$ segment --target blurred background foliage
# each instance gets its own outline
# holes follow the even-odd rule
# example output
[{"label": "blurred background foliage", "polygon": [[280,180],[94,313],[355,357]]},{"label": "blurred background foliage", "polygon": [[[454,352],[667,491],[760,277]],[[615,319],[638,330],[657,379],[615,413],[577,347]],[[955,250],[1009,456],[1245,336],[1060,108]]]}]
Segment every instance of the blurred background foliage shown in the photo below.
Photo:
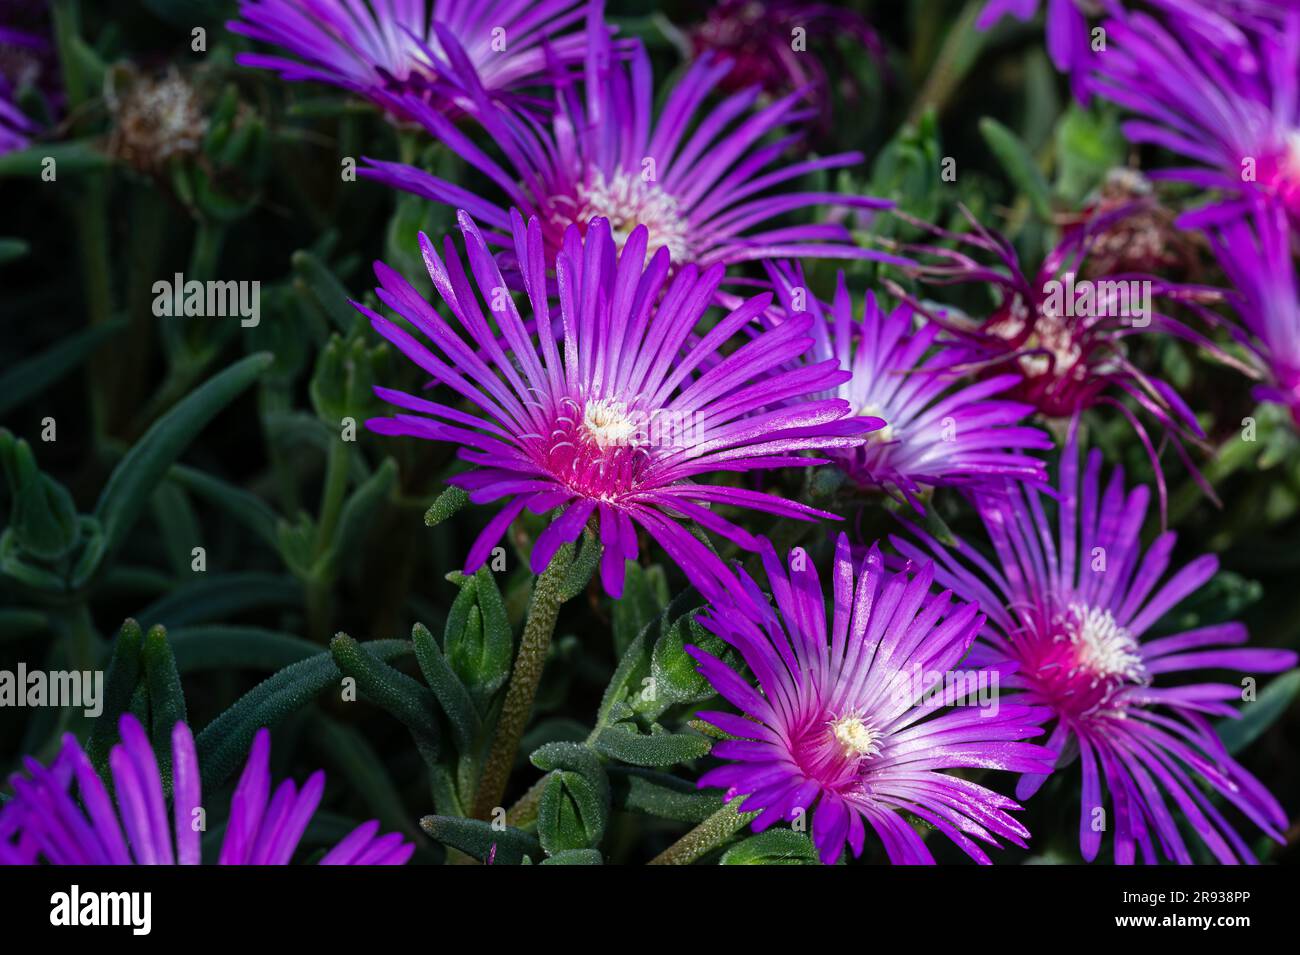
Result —
[{"label": "blurred background foliage", "polygon": [[[184,714],[196,729],[207,788],[226,793],[257,725],[275,724],[277,774],[328,770],[326,805],[306,839],[321,844],[370,815],[420,841],[418,860],[461,857],[564,862],[645,860],[719,807],[719,794],[692,785],[710,743],[689,720],[710,693],[680,646],[709,639],[688,619],[695,602],[671,565],[635,568],[618,603],[588,584],[594,547],[586,541],[571,560],[556,640],[508,794],[511,829],[495,834],[467,816],[534,582],[525,561],[538,526],[517,522],[503,570],[463,578],[454,571],[491,509],[460,508],[441,480],[459,466],[446,446],[370,435],[359,424],[379,410],[372,383],[410,390],[423,384],[350,307],[348,298],[374,303],[369,263],[379,257],[428,289],[414,236],[450,232],[452,212],[341,174],[345,160],[363,155],[416,161],[472,188],[479,181],[459,160],[337,91],[234,67],[227,0],[54,1],[55,25],[65,64],[66,113],[52,141],[0,159],[0,642],[0,667],[108,668],[110,708],[134,710],[155,729]],[[1150,160],[1127,147],[1109,107],[1079,107],[1046,61],[1040,25],[1007,22],[985,35],[972,28],[979,1],[855,2],[881,36],[883,60],[845,38],[823,38],[809,49],[830,64],[830,121],[814,129],[816,151],[863,150],[866,162],[827,186],[892,198],[913,217],[960,227],[960,206],[1011,236],[1027,270],[1035,268],[1065,225],[1102,200],[1115,171]],[[1260,645],[1300,647],[1300,453],[1286,417],[1251,401],[1249,383],[1171,340],[1138,342],[1139,361],[1165,375],[1201,414],[1208,447],[1193,453],[1225,504],[1216,508],[1166,454],[1181,557],[1217,552],[1224,568],[1212,585],[1176,611],[1181,626],[1240,618]],[[1227,739],[1294,815],[1300,782],[1288,767],[1300,741],[1296,674],[1284,675]],[[155,317],[152,286],[180,271],[185,278],[260,281],[261,322]],[[49,758],[63,730],[78,732],[103,759],[115,729],[71,711],[0,708],[0,769],[6,776],[24,753]],[[658,78],[681,72],[702,4],[610,2],[608,17],[650,48]],[[1074,860],[1077,774],[1058,774],[1025,813],[1034,849],[1000,853],[1000,862]],[[884,501],[852,494],[830,475],[792,472],[781,490],[838,511],[868,539],[894,529]],[[134,92],[178,83],[194,135],[180,151],[160,150],[132,106]],[[1127,425],[1115,414],[1089,418],[1089,437],[1136,480],[1151,481],[1149,461]],[[733,843],[722,862],[812,861],[806,838],[783,830]],[[899,218],[857,223],[863,243],[916,242],[921,233]],[[895,271],[864,262],[848,267],[854,297],[891,280],[928,296]],[[826,559],[822,530],[771,525],[760,530]],[[1184,280],[1219,280],[1196,241],[1182,236]],[[934,520],[969,531],[972,517],[954,493],[937,495]],[[944,290],[942,298],[978,317],[997,303],[980,289]],[[826,295],[839,263],[811,264],[810,285]],[[340,676],[354,677],[361,701],[340,699]],[[960,861],[945,839],[931,842],[942,861]],[[44,157],[57,158],[57,180],[41,179]],[[1257,441],[1240,440],[1246,417],[1257,421]],[[1294,853],[1261,843],[1256,850],[1277,860]],[[194,28],[206,29],[206,50],[193,50]],[[944,159],[955,159],[955,181],[942,177]]]}]

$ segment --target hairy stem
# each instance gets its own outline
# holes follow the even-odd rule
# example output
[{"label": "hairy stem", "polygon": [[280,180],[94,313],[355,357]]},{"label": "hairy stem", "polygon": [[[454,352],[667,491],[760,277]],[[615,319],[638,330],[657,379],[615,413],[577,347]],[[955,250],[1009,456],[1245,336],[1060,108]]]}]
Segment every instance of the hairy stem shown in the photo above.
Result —
[{"label": "hairy stem", "polygon": [[549,565],[536,581],[518,653],[516,657],[503,707],[489,754],[479,783],[472,814],[475,818],[488,819],[494,808],[501,804],[523,732],[530,716],[560,608],[563,601],[563,583],[573,559],[574,547],[570,543],[557,550]]},{"label": "hairy stem", "polygon": [[721,845],[758,815],[758,812],[741,812],[738,808],[744,797],[732,800],[679,839],[667,849],[650,861],[650,865],[687,865],[697,860]]}]

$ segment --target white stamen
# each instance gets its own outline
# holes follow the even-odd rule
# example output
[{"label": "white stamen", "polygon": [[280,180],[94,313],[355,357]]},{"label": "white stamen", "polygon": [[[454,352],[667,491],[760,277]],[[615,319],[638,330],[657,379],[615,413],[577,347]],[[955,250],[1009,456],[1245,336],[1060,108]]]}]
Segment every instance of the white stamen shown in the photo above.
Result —
[{"label": "white stamen", "polygon": [[637,225],[645,225],[649,231],[646,261],[662,246],[667,246],[674,266],[689,261],[691,254],[686,225],[679,212],[676,199],[665,192],[654,183],[643,180],[640,175],[619,170],[608,181],[602,172],[595,172],[590,182],[578,185],[578,208],[574,219],[581,224],[596,216],[607,217],[616,244],[620,250]]},{"label": "white stamen", "polygon": [[1127,629],[1118,624],[1109,610],[1076,604],[1070,606],[1070,615],[1074,619],[1069,638],[1077,646],[1079,663],[1098,679],[1117,679],[1139,684],[1146,683],[1149,678],[1144,666],[1137,642]]},{"label": "white stamen", "polygon": [[876,756],[880,754],[878,734],[872,729],[857,715],[849,714],[830,721],[829,724],[832,736],[841,746],[846,757],[851,758]]},{"label": "white stamen", "polygon": [[636,431],[636,425],[624,403],[615,399],[595,399],[586,404],[583,415],[583,425],[586,432],[599,447],[604,448],[629,444]]}]

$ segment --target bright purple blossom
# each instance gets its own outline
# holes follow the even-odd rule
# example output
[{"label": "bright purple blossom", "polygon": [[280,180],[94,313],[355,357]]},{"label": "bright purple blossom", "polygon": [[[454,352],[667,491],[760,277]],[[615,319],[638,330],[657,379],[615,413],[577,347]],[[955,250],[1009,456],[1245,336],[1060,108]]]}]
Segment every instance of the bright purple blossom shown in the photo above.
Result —
[{"label": "bright purple blossom", "polygon": [[[405,92],[444,111],[463,98],[466,84],[471,82],[496,96],[539,81],[553,60],[567,65],[581,61],[585,40],[581,32],[565,33],[583,18],[582,0],[418,0],[240,0],[240,19],[228,22],[229,30],[280,48],[289,56],[240,52],[235,60],[242,65],[276,70],[287,81],[317,81],[340,87],[386,106],[391,105],[384,93]],[[450,44],[457,48],[454,56],[447,50]]]},{"label": "bright purple blossom", "polygon": [[[1240,623],[1222,623],[1142,640],[1172,609],[1214,577],[1219,562],[1204,554],[1166,578],[1177,535],[1166,530],[1146,549],[1138,539],[1150,498],[1148,487],[1125,490],[1122,469],[1116,468],[1102,491],[1100,451],[1091,451],[1080,483],[1076,434],[1073,430],[1061,457],[1056,540],[1041,495],[1034,489],[1008,483],[1003,490],[972,495],[996,555],[992,562],[962,540],[946,547],[917,527],[910,528],[924,546],[896,538],[893,544],[911,560],[936,559],[936,581],[966,600],[977,601],[988,618],[969,663],[1005,668],[1004,685],[1020,688],[1022,701],[1050,709],[1054,726],[1048,744],[1062,768],[1077,758],[1081,768],[1080,847],[1086,860],[1097,857],[1104,831],[1114,832],[1114,861],[1132,864],[1137,850],[1148,865],[1164,857],[1184,864],[1193,861],[1179,822],[1183,821],[1221,862],[1254,862],[1254,854],[1204,790],[1206,786],[1272,837],[1283,842],[1286,814],[1264,787],[1229,755],[1207,718],[1240,716],[1229,702],[1242,699],[1241,683],[1189,682],[1158,686],[1165,674],[1188,677],[1206,668],[1268,674],[1296,665],[1292,651],[1243,648],[1248,634]],[[1016,798],[1028,800],[1050,775],[1032,772],[1020,778]]]},{"label": "bright purple blossom", "polygon": [[[11,776],[16,798],[0,812],[0,863],[35,862],[36,855],[54,865],[199,865],[201,829],[195,825],[202,807],[199,769],[193,736],[185,722],[177,722],[172,733],[172,814],[169,819],[161,775],[153,749],[141,724],[131,713],[119,720],[120,741],[108,755],[117,806],[74,736],[67,734],[59,754],[48,769],[29,757],[24,763],[29,776]],[[222,865],[288,865],[322,797],[324,772],[314,772],[300,789],[286,779],[271,793],[269,730],[263,728],[256,733],[248,761],[233,794],[228,822],[218,861]],[[321,865],[399,865],[405,863],[415,848],[396,833],[377,837],[378,823],[372,820],[356,828],[321,859]],[[17,851],[11,853],[4,836],[7,828],[18,829]]]},{"label": "bright purple blossom", "polygon": [[[1047,0],[1045,17],[1047,45],[1050,58],[1058,70],[1069,77],[1075,97],[1086,104],[1092,91],[1088,73],[1104,64],[1111,49],[1109,31],[1128,14],[1121,0]],[[1146,0],[1148,5],[1162,11],[1177,21],[1188,36],[1204,47],[1213,47],[1244,69],[1253,67],[1250,41],[1242,27],[1277,22],[1284,0]],[[989,0],[981,12],[976,27],[985,31],[1007,15],[1025,22],[1034,17],[1042,5],[1041,0]],[[1115,18],[1101,25],[1090,21],[1102,15]]]},{"label": "bright purple blossom", "polygon": [[847,401],[854,414],[880,417],[886,426],[869,434],[863,446],[841,451],[828,451],[826,456],[860,486],[899,492],[918,507],[922,487],[965,485],[1006,477],[1041,482],[1045,477],[1045,464],[1026,451],[1051,449],[1054,443],[1045,432],[1019,423],[1035,410],[1031,404],[996,397],[1020,384],[1020,375],[1005,372],[974,383],[962,381],[970,352],[943,342],[939,324],[925,319],[915,328],[913,309],[904,303],[888,313],[868,291],[860,318],[856,318],[842,271],[832,303],[823,303],[809,294],[800,269],[780,266],[768,269],[784,312],[782,321],[804,309],[813,315],[813,345],[804,362],[834,361],[852,376],[827,394]]},{"label": "bright purple blossom", "polygon": [[620,248],[638,225],[649,230],[648,255],[668,247],[675,268],[692,262],[702,267],[778,256],[895,259],[857,246],[846,228],[840,224],[771,225],[779,216],[824,205],[876,210],[890,206],[888,201],[827,191],[774,191],[811,173],[848,167],[863,160],[858,152],[782,163],[782,158],[804,137],[806,121],[812,114],[796,92],[754,109],[762,91],[756,86],[730,96],[706,112],[702,104],[732,68],[710,55],[700,58],[668,94],[661,113],[654,115],[655,84],[646,50],[637,43],[628,57],[617,56],[596,4],[591,15],[585,73],[580,84],[561,71],[553,76],[556,105],[549,122],[538,122],[491,102],[482,87],[474,84],[472,113],[504,156],[504,164],[486,154],[461,130],[428,106],[409,97],[393,100],[449,149],[489,178],[500,192],[496,198],[478,195],[459,185],[404,164],[367,158],[361,175],[469,213],[485,226],[487,239],[500,248],[510,247],[510,208],[539,221],[549,257],[554,255],[570,225],[584,229],[594,217],[607,219]]},{"label": "bright purple blossom", "polygon": [[[525,509],[538,514],[568,507],[538,538],[531,557],[534,573],[543,571],[558,547],[577,538],[591,519],[598,521],[603,549],[601,577],[610,594],[620,596],[626,559],[636,559],[638,527],[656,540],[706,594],[731,579],[722,560],[677,521],[685,518],[752,551],[754,536],[713,509],[726,504],[804,521],[835,516],[749,489],[706,483],[702,474],[826,463],[800,455],[804,450],[855,447],[879,421],[850,415],[847,403],[837,399],[796,400],[846,377],[831,362],[784,368],[811,346],[809,315],[753,338],[725,357],[719,350],[770,304],[771,294],[751,298],[698,338],[693,334],[724,276],[721,264],[702,270],[689,264],[671,276],[668,248],[660,247],[647,261],[649,231],[638,225],[619,250],[606,219],[594,219],[584,235],[571,226],[555,259],[548,254],[540,221],[513,215],[512,231],[531,316],[524,322],[478,226],[462,211],[459,218],[474,281],[494,320],[487,321],[450,236],[442,258],[423,233],[419,241],[432,283],[455,318],[450,324],[395,271],[377,262],[378,297],[426,338],[359,305],[377,330],[433,378],[476,407],[470,412],[381,387],[376,392],[403,412],[367,422],[372,431],[452,442],[476,469],[449,479],[477,504],[508,499],[466,555],[466,573],[478,569],[513,520]],[[558,315],[548,300],[548,269],[558,289]]]},{"label": "bright purple blossom", "polygon": [[1180,181],[1223,194],[1208,206],[1183,217],[1182,224],[1204,226],[1248,213],[1254,200],[1261,196],[1283,203],[1295,221],[1300,222],[1300,10],[1293,5],[1255,3],[1239,15],[1244,46],[1221,47],[1207,41],[1195,22],[1176,15],[1163,20],[1139,13],[1107,24],[1112,40],[1106,56],[1098,58],[1090,88],[1138,116],[1122,125],[1126,136],[1133,142],[1160,146],[1192,162],[1190,166],[1148,172],[1149,177]]},{"label": "bright purple blossom", "polygon": [[1267,383],[1256,390],[1256,397],[1281,404],[1289,409],[1296,424],[1300,428],[1300,292],[1291,245],[1291,232],[1286,211],[1275,204],[1259,203],[1253,216],[1228,222],[1211,231],[1211,239],[1220,263],[1235,289],[1232,300],[1250,335],[1245,342],[1257,359],[1259,374]]},{"label": "bright purple blossom", "polygon": [[788,576],[769,544],[762,555],[776,610],[749,575],[739,572],[744,599],[714,606],[698,620],[736,650],[759,683],[757,689],[722,661],[696,647],[686,647],[719,694],[744,714],[705,711],[698,715],[734,738],[714,745],[713,754],[728,762],[702,776],[699,786],[726,788],[729,799],[743,796],[742,811],[762,811],[752,824],[755,832],[808,813],[813,839],[823,863],[835,863],[846,844],[860,856],[868,824],[875,831],[892,863],[933,863],[931,852],[903,812],[929,823],[981,864],[990,861],[978,842],[999,846],[999,837],[1022,847],[1030,834],[1009,812],[1021,808],[1011,800],[975,782],[941,772],[958,767],[1037,773],[1050,766],[1050,753],[1041,746],[1018,741],[1040,734],[1045,711],[976,696],[987,674],[954,672],[985,620],[974,604],[954,603],[950,593],[930,594],[935,570],[927,560],[913,573],[888,573],[874,545],[861,565],[853,560],[846,535],[838,537],[833,573],[833,616],[827,628],[825,595],[815,568],[800,549],[792,550]]}]

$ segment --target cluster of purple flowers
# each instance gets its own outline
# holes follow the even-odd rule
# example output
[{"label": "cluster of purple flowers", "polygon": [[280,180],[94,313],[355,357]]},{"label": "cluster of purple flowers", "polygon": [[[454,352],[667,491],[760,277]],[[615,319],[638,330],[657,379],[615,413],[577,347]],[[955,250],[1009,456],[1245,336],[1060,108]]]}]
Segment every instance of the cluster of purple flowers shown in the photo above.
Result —
[{"label": "cluster of purple flowers", "polygon": [[[984,864],[987,847],[1030,842],[1015,800],[953,769],[1019,773],[1015,799],[1026,801],[1053,775],[1078,762],[1081,854],[1091,861],[1111,831],[1115,862],[1192,861],[1191,834],[1222,862],[1255,860],[1224,804],[1278,841],[1287,821],[1279,804],[1225,749],[1207,718],[1238,716],[1239,686],[1207,682],[1156,685],[1163,675],[1216,669],[1268,674],[1296,665],[1293,652],[1245,647],[1246,629],[1231,622],[1149,637],[1160,621],[1218,569],[1206,555],[1169,574],[1176,534],[1140,543],[1151,491],[1127,486],[1118,467],[1103,487],[1098,449],[1079,468],[1079,413],[1096,407],[1128,416],[1153,456],[1157,452],[1130,403],[1174,437],[1203,438],[1194,410],[1124,348],[1136,329],[1154,329],[1215,351],[1215,344],[1164,306],[1203,302],[1203,292],[1147,275],[1113,274],[1094,306],[1076,313],[1067,300],[1098,240],[1142,207],[1115,208],[1067,231],[1044,263],[1026,271],[1009,241],[977,224],[905,259],[862,247],[837,218],[790,224],[822,206],[873,214],[890,207],[883,199],[793,186],[802,177],[857,165],[859,154],[793,158],[817,115],[802,84],[729,85],[738,66],[706,49],[669,90],[659,90],[642,44],[617,39],[598,2],[478,3],[371,0],[245,0],[231,29],[283,52],[242,54],[239,62],[358,93],[453,151],[491,183],[485,195],[401,162],[367,159],[365,177],[456,209],[463,242],[418,240],[437,305],[388,265],[375,263],[380,312],[358,303],[376,331],[425,372],[444,400],[377,388],[394,413],[367,422],[372,432],[451,443],[470,467],[450,480],[478,504],[503,502],[465,556],[472,573],[524,511],[548,518],[531,551],[535,574],[588,529],[600,539],[603,589],[619,598],[627,565],[650,543],[664,552],[709,603],[699,622],[734,651],[744,670],[692,646],[700,670],[734,710],[699,714],[725,736],[699,785],[724,788],[760,830],[807,817],[822,862],[863,853],[869,829],[893,863],[933,862],[917,819]],[[1149,14],[1112,0],[1098,4],[1048,3],[1049,51],[1080,97],[1106,97],[1132,113],[1128,137],[1185,156],[1194,166],[1157,173],[1215,194],[1183,224],[1209,232],[1268,399],[1289,405],[1300,424],[1300,306],[1292,251],[1300,209],[1300,12],[1269,0],[1158,0]],[[199,849],[186,818],[199,801],[193,743],[183,723],[174,732],[174,840],[148,740],[129,717],[111,759],[119,810],[73,740],[47,770],[32,761],[0,818],[0,860],[197,862]],[[843,472],[859,490],[891,493],[922,515],[932,488],[957,487],[983,522],[992,554],[904,519],[889,557],[876,545],[837,537],[827,593],[807,553],[795,547],[784,566],[771,543],[737,516],[832,522],[837,515],[757,486],[762,474],[826,466]],[[270,796],[264,734],[236,791],[221,862],[287,862],[322,793],[320,775]],[[974,323],[909,298],[889,310],[868,290],[858,304],[842,272],[829,303],[809,292],[800,261],[825,258],[891,261],[935,283],[978,282],[1001,298],[988,320]],[[411,848],[369,826],[348,837],[322,861],[404,862]],[[761,293],[741,300],[723,290],[726,266],[764,263]],[[1035,16],[1037,0],[993,0],[980,23]],[[1030,422],[1034,415],[1071,422],[1060,453],[1048,432]],[[757,554],[766,587],[727,555]],[[1117,298],[1142,284],[1143,304]]]}]

